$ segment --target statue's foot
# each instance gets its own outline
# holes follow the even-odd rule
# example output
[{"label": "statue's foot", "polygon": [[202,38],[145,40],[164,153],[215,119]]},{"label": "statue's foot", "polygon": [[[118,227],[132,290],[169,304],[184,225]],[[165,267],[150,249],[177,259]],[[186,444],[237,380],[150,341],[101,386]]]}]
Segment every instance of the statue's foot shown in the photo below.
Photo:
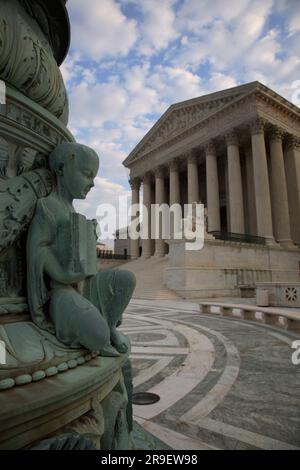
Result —
[{"label": "statue's foot", "polygon": [[129,347],[128,342],[129,340],[123,335],[116,330],[115,331],[111,333],[111,342],[116,349],[119,353],[125,353],[128,351]]},{"label": "statue's foot", "polygon": [[119,357],[120,355],[120,353],[112,346],[110,345],[100,350],[100,356],[109,357]]}]

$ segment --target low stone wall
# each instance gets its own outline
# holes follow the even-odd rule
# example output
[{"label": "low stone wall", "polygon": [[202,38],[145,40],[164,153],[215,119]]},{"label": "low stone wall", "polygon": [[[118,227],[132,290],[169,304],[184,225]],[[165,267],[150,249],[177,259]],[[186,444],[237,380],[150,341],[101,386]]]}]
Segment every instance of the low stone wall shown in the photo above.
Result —
[{"label": "low stone wall", "polygon": [[289,249],[278,246],[266,246],[215,240],[207,240],[202,250],[189,251],[185,250],[185,241],[179,240],[175,241],[169,241],[170,251],[169,257],[170,263],[164,274],[164,281],[166,286],[185,298],[204,298],[226,296],[241,296],[240,286],[254,286],[259,282],[297,282],[299,278],[300,251],[297,247]]}]

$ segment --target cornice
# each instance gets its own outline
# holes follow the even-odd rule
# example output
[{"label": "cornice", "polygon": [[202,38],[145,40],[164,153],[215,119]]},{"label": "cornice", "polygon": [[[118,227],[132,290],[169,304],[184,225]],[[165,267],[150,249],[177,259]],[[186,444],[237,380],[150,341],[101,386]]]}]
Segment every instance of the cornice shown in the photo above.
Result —
[{"label": "cornice", "polygon": [[[255,100],[260,100],[269,104],[280,110],[285,114],[300,122],[300,109],[273,91],[258,82],[255,89],[252,88],[248,93],[237,96],[237,98],[231,100],[220,109],[217,109],[196,122],[186,129],[176,132],[171,138],[159,143],[148,150],[144,150],[150,132],[155,133],[155,130],[158,130],[160,125],[168,119],[173,112],[176,112],[175,105],[172,105],[162,117],[158,120],[154,126],[146,135],[138,145],[133,152],[136,152],[133,158],[133,153],[128,156],[123,163],[126,167],[138,161],[140,162],[151,157],[190,136],[195,134],[215,120],[223,116],[248,101]],[[179,111],[182,111],[186,108],[182,107]],[[223,98],[224,98],[230,99],[230,96]]]},{"label": "cornice", "polygon": [[272,90],[265,87],[261,88],[263,89],[258,89],[253,92],[256,97],[267,103],[272,105],[275,109],[280,109],[283,113],[288,115],[300,122],[300,111],[299,107],[290,102]]}]

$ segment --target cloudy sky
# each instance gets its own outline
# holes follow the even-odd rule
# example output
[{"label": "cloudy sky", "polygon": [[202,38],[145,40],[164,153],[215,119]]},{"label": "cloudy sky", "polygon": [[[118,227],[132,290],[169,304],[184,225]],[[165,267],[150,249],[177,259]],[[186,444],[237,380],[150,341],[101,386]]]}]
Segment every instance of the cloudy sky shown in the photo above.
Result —
[{"label": "cloudy sky", "polygon": [[89,216],[95,216],[97,205],[102,202],[116,202],[118,197],[129,195],[128,174],[122,164],[123,160],[165,110],[173,103],[255,80],[259,80],[296,104],[300,105],[300,0],[68,0],[72,29],[72,41],[69,55],[62,68],[70,99],[70,119],[69,126],[78,141],[92,146],[99,153],[101,165],[95,188],[90,192],[86,201],[77,204],[77,208]]}]

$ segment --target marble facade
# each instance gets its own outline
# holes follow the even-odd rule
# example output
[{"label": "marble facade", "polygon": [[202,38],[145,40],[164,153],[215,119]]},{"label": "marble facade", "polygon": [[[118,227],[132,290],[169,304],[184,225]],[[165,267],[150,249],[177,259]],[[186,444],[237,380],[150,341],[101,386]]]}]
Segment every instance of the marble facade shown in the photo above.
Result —
[{"label": "marble facade", "polygon": [[[208,231],[218,234],[239,234],[242,243],[245,235],[252,235],[254,245],[258,236],[262,245],[255,245],[257,269],[261,269],[260,250],[268,250],[283,251],[288,259],[287,265],[283,264],[280,281],[299,280],[300,242],[300,109],[258,81],[247,84],[172,105],[132,151],[122,164],[129,169],[133,203],[139,203],[141,185],[143,190],[143,203],[147,207],[154,203],[181,204],[201,202],[207,207],[208,221]],[[169,251],[168,247],[173,241],[166,243],[163,238],[153,241],[150,237],[142,241],[142,250],[139,250],[139,240],[131,240],[129,249],[132,259],[164,256]],[[273,280],[271,266],[265,266],[269,273],[266,280]],[[225,244],[230,258],[230,241]],[[215,244],[225,245],[223,241],[216,240]],[[151,215],[149,214],[149,233],[151,228]],[[176,267],[186,270],[186,264]],[[227,268],[237,268],[228,264]],[[168,287],[174,288],[172,281]]]}]

